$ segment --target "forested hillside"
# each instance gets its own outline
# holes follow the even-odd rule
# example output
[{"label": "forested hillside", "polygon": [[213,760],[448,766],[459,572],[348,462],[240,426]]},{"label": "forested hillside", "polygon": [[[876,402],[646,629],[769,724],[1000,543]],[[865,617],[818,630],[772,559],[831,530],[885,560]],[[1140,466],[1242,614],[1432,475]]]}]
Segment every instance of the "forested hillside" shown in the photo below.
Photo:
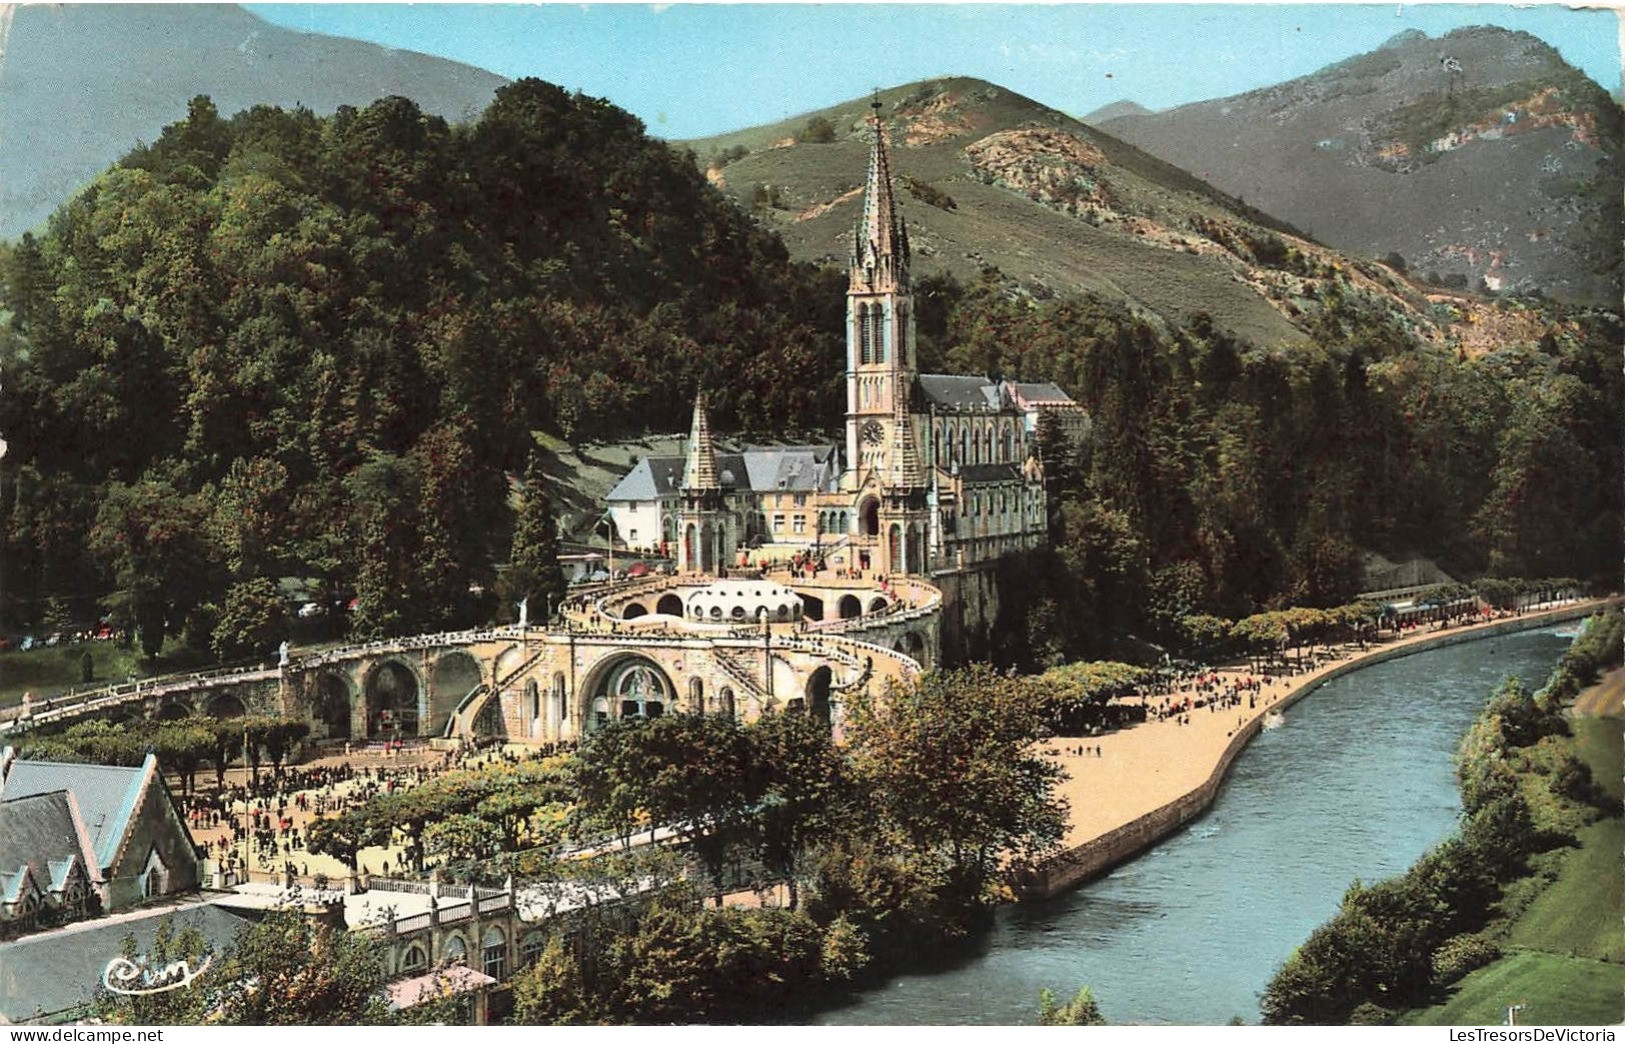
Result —
[{"label": "forested hillside", "polygon": [[988,651],[1003,660],[1037,666],[1067,658],[1135,655],[1130,635],[1177,648],[1200,647],[1203,615],[1243,616],[1264,607],[1340,605],[1361,590],[1361,550],[1420,551],[1460,578],[1577,576],[1617,589],[1620,540],[1621,411],[1625,392],[1616,359],[1622,331],[1616,315],[1504,302],[1495,311],[1507,336],[1479,356],[1425,345],[1398,317],[1351,295],[1328,294],[1305,343],[1265,350],[1237,341],[1200,315],[1186,328],[1168,329],[1099,299],[1029,300],[1007,296],[991,277],[968,288],[933,280],[923,291],[921,366],[1057,381],[1087,407],[1094,420],[1092,445],[1078,454],[1043,432],[1053,547],[1008,565],[1002,623]]},{"label": "forested hillside", "polygon": [[[150,644],[170,635],[225,656],[266,649],[285,611],[273,581],[301,576],[358,605],[345,621],[352,638],[479,622],[495,613],[496,565],[509,557],[510,488],[539,432],[576,442],[684,429],[693,390],[706,387],[719,431],[825,429],[839,425],[845,273],[789,263],[783,245],[708,185],[693,158],[672,152],[616,107],[531,80],[505,87],[476,124],[452,127],[397,97],[328,118],[261,107],[225,120],[206,100],[56,213],[43,236],[0,249],[0,428],[11,445],[0,475],[0,625],[35,627],[112,612]],[[1619,317],[1549,303],[1408,292],[1403,307],[1373,294],[1357,265],[1317,262],[1314,295],[1293,341],[1256,346],[1201,311],[1184,323],[1144,312],[1119,295],[1026,297],[995,269],[967,285],[936,275],[917,286],[921,369],[1056,380],[1091,411],[1095,438],[1084,453],[1044,439],[1055,547],[1014,563],[1000,658],[1033,662],[1094,653],[1128,635],[1174,644],[1201,613],[1241,616],[1267,606],[1344,603],[1358,588],[1361,550],[1426,553],[1455,574],[1616,579],[1620,550]]]},{"label": "forested hillside", "polygon": [[201,641],[219,614],[233,621],[265,601],[265,578],[309,575],[361,600],[353,625],[360,634],[469,621],[483,611],[467,594],[472,583],[488,587],[508,509],[506,472],[522,469],[533,429],[572,438],[683,425],[695,387],[705,384],[719,425],[783,428],[833,417],[842,284],[788,263],[782,246],[721,199],[691,163],[654,140],[624,111],[535,80],[505,87],[476,124],[454,127],[398,97],[326,117],[261,107],[224,120],[203,97],[150,147],[136,149],[53,217],[46,235],[17,243],[4,259],[1,428],[10,444],[0,493],[7,621],[37,624],[58,598],[78,619],[110,590],[124,618],[173,635],[190,624]]}]

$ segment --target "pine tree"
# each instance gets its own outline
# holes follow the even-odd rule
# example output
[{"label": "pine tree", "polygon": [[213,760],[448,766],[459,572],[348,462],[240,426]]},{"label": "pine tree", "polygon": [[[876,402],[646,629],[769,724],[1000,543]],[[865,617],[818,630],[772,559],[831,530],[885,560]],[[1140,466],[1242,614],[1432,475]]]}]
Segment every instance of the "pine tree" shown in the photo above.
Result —
[{"label": "pine tree", "polygon": [[[557,524],[547,492],[541,452],[533,450],[528,459],[523,481],[524,497],[518,512],[512,539],[508,569],[504,576],[505,604],[528,599],[534,618],[560,603],[566,584],[558,560],[558,539]],[[504,604],[503,611],[508,612],[512,605]]]}]

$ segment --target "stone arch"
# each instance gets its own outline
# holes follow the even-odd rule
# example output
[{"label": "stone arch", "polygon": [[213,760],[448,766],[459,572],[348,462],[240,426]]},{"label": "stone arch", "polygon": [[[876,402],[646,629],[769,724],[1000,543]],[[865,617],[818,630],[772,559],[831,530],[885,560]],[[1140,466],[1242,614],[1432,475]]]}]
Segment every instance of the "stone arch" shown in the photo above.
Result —
[{"label": "stone arch", "polygon": [[683,563],[684,571],[695,572],[699,571],[698,557],[699,551],[699,535],[697,526],[692,522],[685,525],[682,543]]},{"label": "stone arch", "polygon": [[877,596],[870,600],[868,611],[871,614],[879,613],[885,610],[887,603],[886,599],[882,596]]},{"label": "stone arch", "polygon": [[467,696],[485,680],[478,660],[466,650],[456,649],[444,653],[434,660],[429,672],[428,702],[429,708],[428,734],[439,735],[451,715]]},{"label": "stone arch", "polygon": [[838,614],[841,619],[851,619],[860,616],[862,611],[861,603],[855,595],[847,594],[842,596],[838,603]]},{"label": "stone arch", "polygon": [[910,571],[916,573],[926,573],[926,562],[924,532],[923,528],[919,523],[910,524],[908,535],[907,560]]},{"label": "stone arch", "polygon": [[622,718],[662,716],[673,709],[676,690],[665,670],[657,663],[647,657],[633,653],[609,656],[590,672],[582,689],[586,697],[583,712],[589,728]]},{"label": "stone arch", "polygon": [[404,950],[401,961],[400,969],[403,973],[428,969],[429,962],[428,952],[420,942],[411,942]]},{"label": "stone arch", "polygon": [[822,620],[824,616],[824,603],[821,598],[802,592],[798,592],[802,600],[804,608],[804,616],[810,620]]},{"label": "stone arch", "polygon": [[621,613],[622,618],[628,620],[637,618],[648,615],[649,611],[647,607],[640,602],[630,602],[623,609]]},{"label": "stone arch", "polygon": [[317,675],[313,684],[314,717],[325,725],[328,739],[347,739],[351,737],[353,696],[350,685],[344,677],[336,673],[325,671]]},{"label": "stone arch", "polygon": [[731,718],[736,716],[736,705],[734,692],[731,687],[723,686],[718,703],[719,713],[727,717]]},{"label": "stone arch", "polygon": [[656,613],[680,617],[684,615],[682,598],[674,592],[668,592],[659,599],[656,606]]},{"label": "stone arch", "polygon": [[468,954],[468,945],[459,933],[454,932],[447,935],[442,944],[442,963],[448,964],[461,963],[467,964]]},{"label": "stone arch", "polygon": [[860,526],[861,535],[870,536],[878,536],[880,532],[879,511],[879,503],[877,498],[869,497],[859,506]]},{"label": "stone arch", "polygon": [[1002,436],[1002,461],[1011,462],[1015,460],[1015,447],[1013,437],[1013,425],[1007,422],[1001,426]]},{"label": "stone arch", "polygon": [[903,556],[903,545],[902,528],[898,523],[893,523],[888,527],[887,538],[887,567],[889,571],[900,572],[906,571],[907,564]]},{"label": "stone arch", "polygon": [[243,700],[234,694],[230,693],[219,693],[209,698],[205,708],[208,716],[223,719],[246,717],[248,713],[247,707]]},{"label": "stone arch", "polygon": [[534,676],[525,681],[522,703],[523,712],[530,717],[529,733],[532,739],[544,737],[545,723],[540,688]]},{"label": "stone arch", "polygon": [[176,696],[171,696],[166,698],[158,710],[156,716],[159,721],[170,721],[183,719],[192,716],[194,711],[191,705],[183,698]]},{"label": "stone arch", "polygon": [[703,713],[705,708],[704,701],[704,685],[702,679],[698,677],[694,677],[689,680],[687,710],[691,713]]},{"label": "stone arch", "polygon": [[827,665],[818,667],[809,677],[805,690],[805,707],[813,717],[827,724],[831,721],[831,708],[830,695],[832,671]]},{"label": "stone arch", "polygon": [[367,736],[387,738],[414,737],[419,735],[420,697],[423,687],[416,673],[405,663],[396,659],[387,659],[374,665],[367,673],[363,686]]},{"label": "stone arch", "polygon": [[896,645],[896,650],[908,656],[925,666],[926,646],[923,636],[918,631],[909,631],[901,635]]}]

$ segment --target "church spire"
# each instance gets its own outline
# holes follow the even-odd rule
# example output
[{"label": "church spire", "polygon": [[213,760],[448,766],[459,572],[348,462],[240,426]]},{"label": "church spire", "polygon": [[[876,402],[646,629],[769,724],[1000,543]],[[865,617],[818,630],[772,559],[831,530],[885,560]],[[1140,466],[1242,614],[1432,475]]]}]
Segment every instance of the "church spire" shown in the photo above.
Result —
[{"label": "church spire", "polygon": [[702,389],[696,396],[682,484],[683,489],[696,492],[720,490],[716,457],[708,422],[706,396]]},{"label": "church spire", "polygon": [[862,216],[856,231],[851,275],[853,287],[871,291],[904,290],[908,284],[909,245],[905,226],[899,221],[896,211],[889,160],[885,144],[883,122],[880,117],[881,104],[877,97],[872,103],[873,114],[868,120],[873,135]]}]

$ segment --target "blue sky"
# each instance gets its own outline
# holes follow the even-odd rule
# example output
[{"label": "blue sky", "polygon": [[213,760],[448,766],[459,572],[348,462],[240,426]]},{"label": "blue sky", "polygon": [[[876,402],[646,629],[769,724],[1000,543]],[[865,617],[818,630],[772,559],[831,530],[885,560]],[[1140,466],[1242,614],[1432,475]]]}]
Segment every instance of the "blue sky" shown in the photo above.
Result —
[{"label": "blue sky", "polygon": [[652,134],[675,138],[704,136],[785,118],[884,87],[944,74],[982,77],[1078,116],[1124,97],[1156,109],[1231,94],[1293,78],[1377,46],[1403,29],[1416,28],[1435,36],[1462,25],[1493,24],[1538,35],[1611,92],[1620,88],[1620,29],[1612,11],[1468,4],[1384,5],[1348,4],[1069,4],[1065,5],[969,4],[418,5],[414,4],[246,4],[259,16],[288,28],[350,37],[452,58],[511,77],[534,76],[608,99],[642,118]]}]

